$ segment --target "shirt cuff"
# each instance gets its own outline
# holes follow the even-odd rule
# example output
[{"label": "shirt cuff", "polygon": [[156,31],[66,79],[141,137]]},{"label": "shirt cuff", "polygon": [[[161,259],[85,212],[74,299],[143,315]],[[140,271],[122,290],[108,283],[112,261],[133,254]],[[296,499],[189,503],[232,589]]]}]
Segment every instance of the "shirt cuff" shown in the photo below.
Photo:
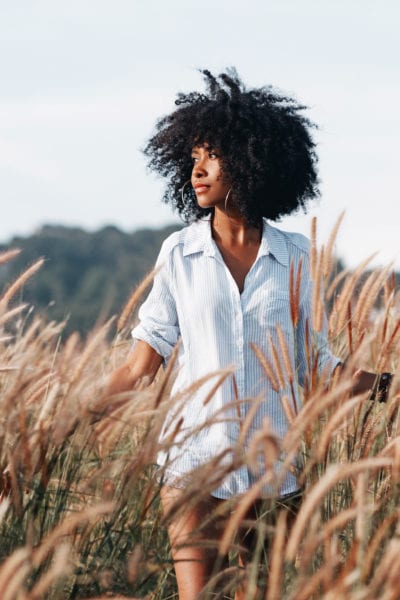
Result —
[{"label": "shirt cuff", "polygon": [[149,345],[163,358],[164,362],[168,360],[172,353],[174,346],[172,345],[162,337],[155,332],[149,332],[144,328],[140,324],[132,330],[131,334],[134,340],[140,340],[145,342]]}]

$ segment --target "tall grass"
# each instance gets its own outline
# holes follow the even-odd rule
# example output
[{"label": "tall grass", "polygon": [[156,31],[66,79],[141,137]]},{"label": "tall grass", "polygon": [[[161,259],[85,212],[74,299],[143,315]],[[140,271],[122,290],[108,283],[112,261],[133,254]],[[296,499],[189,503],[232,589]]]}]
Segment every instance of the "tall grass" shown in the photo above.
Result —
[{"label": "tall grass", "polygon": [[[0,299],[0,474],[1,492],[0,597],[5,600],[136,597],[161,600],[178,598],[166,531],[167,521],[213,490],[228,471],[244,463],[251,468],[262,451],[268,468],[262,478],[278,488],[279,480],[272,465],[283,453],[285,457],[284,472],[299,463],[298,478],[305,491],[299,512],[291,527],[283,511],[275,522],[263,517],[253,523],[258,539],[252,562],[245,571],[236,565],[237,544],[235,534],[253,501],[257,498],[261,483],[238,500],[222,503],[218,510],[226,515],[226,526],[219,544],[220,556],[229,556],[231,563],[223,575],[217,571],[203,597],[231,598],[238,582],[247,582],[248,598],[304,600],[312,598],[363,600],[373,598],[390,599],[399,597],[399,525],[400,439],[398,435],[399,387],[395,378],[386,404],[370,402],[366,394],[350,398],[351,378],[356,367],[397,372],[400,341],[399,296],[389,269],[375,270],[368,278],[362,277],[368,261],[353,272],[332,273],[335,229],[325,248],[313,247],[312,261],[314,285],[313,324],[317,331],[322,325],[324,299],[330,301],[329,336],[333,351],[347,361],[344,371],[330,380],[316,375],[315,356],[309,356],[310,375],[301,407],[294,407],[289,398],[282,398],[289,425],[288,434],[280,441],[267,421],[244,455],[239,447],[230,466],[219,455],[189,478],[181,501],[164,517],[159,507],[160,482],[153,465],[160,446],[158,439],[167,411],[190,395],[198,382],[178,398],[170,398],[174,360],[152,385],[110,398],[104,395],[104,383],[109,373],[124,359],[129,348],[129,315],[148,281],[130,298],[119,322],[119,334],[111,344],[107,341],[112,322],[98,328],[83,342],[76,333],[60,343],[63,326],[36,316],[33,309],[16,301],[22,287],[41,265],[39,261],[6,289]],[[296,385],[281,332],[270,362],[254,347],[266,375],[278,390],[286,380]],[[294,326],[298,317],[298,299],[302,272],[291,272],[291,313]],[[13,259],[14,251],[0,256],[0,264]],[[270,501],[264,509],[273,512],[278,508]],[[173,443],[173,433],[163,446]],[[216,374],[222,380],[227,373]]]}]

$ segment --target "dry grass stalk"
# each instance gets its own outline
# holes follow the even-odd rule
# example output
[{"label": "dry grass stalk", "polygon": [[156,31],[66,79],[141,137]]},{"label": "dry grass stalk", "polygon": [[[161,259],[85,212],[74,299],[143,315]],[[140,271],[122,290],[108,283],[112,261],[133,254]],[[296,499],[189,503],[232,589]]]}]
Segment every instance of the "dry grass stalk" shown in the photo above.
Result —
[{"label": "dry grass stalk", "polygon": [[331,273],[332,265],[332,258],[334,245],[336,241],[337,235],[344,217],[344,210],[339,216],[330,234],[328,241],[326,245],[326,250],[324,254],[323,264],[323,268],[322,270],[324,278],[327,279]]},{"label": "dry grass stalk", "polygon": [[377,367],[378,371],[383,370],[383,366],[387,361],[388,357],[395,349],[400,339],[400,318],[396,324],[388,340],[381,348],[379,355]]},{"label": "dry grass stalk", "polygon": [[[262,428],[255,432],[249,443],[249,446],[246,455],[248,463],[253,472],[257,473],[264,472],[265,476],[265,483],[272,483],[274,480],[275,473],[274,475],[273,467],[280,454],[280,445],[276,435],[271,428],[271,424],[269,418],[264,418]],[[264,459],[262,467],[260,464],[259,459],[262,454]]]},{"label": "dry grass stalk", "polygon": [[313,575],[299,579],[297,584],[293,592],[290,597],[290,600],[309,600],[314,597],[316,598],[321,596],[313,596],[317,594],[321,585],[340,563],[340,556],[337,556],[333,559],[331,559],[330,563],[322,565]]},{"label": "dry grass stalk", "polygon": [[143,568],[143,559],[144,561],[143,549],[141,545],[137,545],[132,552],[128,558],[127,565],[127,578],[130,583],[134,582],[140,573],[140,569]]},{"label": "dry grass stalk", "polygon": [[394,439],[390,439],[383,449],[380,453],[380,456],[384,456],[393,458],[395,461],[397,455],[400,450],[399,446],[400,444],[400,439],[397,435]]},{"label": "dry grass stalk", "polygon": [[375,253],[363,261],[345,282],[340,294],[335,301],[334,315],[336,313],[336,323],[334,328],[330,323],[330,329],[333,333],[333,335],[339,335],[343,330],[347,322],[348,314],[348,304],[351,300],[354,294],[354,290],[356,289],[358,281],[361,275],[375,255]]},{"label": "dry grass stalk", "polygon": [[229,376],[232,376],[233,371],[232,369],[228,369],[225,373],[223,373],[218,377],[216,382],[212,387],[203,401],[203,406],[206,406],[212,399],[217,391],[223,384]]},{"label": "dry grass stalk", "polygon": [[315,451],[315,457],[318,462],[324,460],[333,436],[341,429],[347,425],[347,421],[349,414],[352,415],[354,410],[361,402],[365,400],[365,396],[364,394],[347,401],[334,412],[332,414],[321,433],[321,436],[317,447]]},{"label": "dry grass stalk", "polygon": [[365,516],[366,510],[367,476],[366,472],[362,472],[357,475],[355,494],[354,498],[357,509],[357,513],[355,525],[355,539],[359,544],[360,549],[363,551],[362,542],[368,532],[366,530],[366,521]]},{"label": "dry grass stalk", "polygon": [[[348,523],[356,518],[357,514],[357,508],[352,508],[343,510],[333,517],[322,524],[318,513],[314,514],[311,522],[315,519],[317,526],[313,526],[309,529],[305,538],[301,553],[299,554],[300,566],[302,570],[306,570],[309,566],[314,558],[315,552],[319,546],[323,543],[325,539],[329,539],[333,533],[343,530]],[[373,509],[369,506],[368,509],[372,513]]]},{"label": "dry grass stalk", "polygon": [[40,600],[43,596],[49,590],[53,583],[63,577],[65,577],[72,571],[71,556],[71,545],[63,543],[56,548],[55,547],[54,556],[50,568],[42,576],[29,593],[26,600]]},{"label": "dry grass stalk", "polygon": [[280,387],[279,381],[275,373],[274,369],[264,354],[258,347],[255,343],[250,343],[250,345],[266,375],[270,381],[272,387],[275,391],[279,391]]},{"label": "dry grass stalk", "polygon": [[282,585],[283,567],[284,549],[286,540],[287,526],[287,511],[281,511],[278,517],[274,539],[271,552],[271,561],[269,577],[265,600],[276,600],[282,597]]},{"label": "dry grass stalk", "polygon": [[293,410],[292,404],[290,400],[287,395],[281,395],[280,400],[282,405],[289,425],[292,425],[296,416],[296,415]]},{"label": "dry grass stalk", "polygon": [[325,535],[323,547],[324,564],[325,564],[327,568],[323,575],[322,584],[322,588],[324,592],[329,592],[332,585],[332,581],[335,577],[335,571],[337,571],[337,565],[338,559],[340,555],[338,547],[338,540],[337,535],[334,534],[330,536]]},{"label": "dry grass stalk", "polygon": [[385,311],[383,317],[382,328],[380,336],[382,347],[385,343],[389,324],[389,318],[393,307],[392,307],[389,302],[385,307]]},{"label": "dry grass stalk", "polygon": [[[103,457],[109,455],[118,444],[118,442],[126,438],[132,437],[132,430],[135,431],[135,445],[139,445],[143,440],[139,433],[140,429],[145,430],[145,426],[150,423],[152,419],[157,416],[157,412],[154,410],[145,411],[141,410],[135,413],[130,401],[127,399],[127,405],[120,407],[114,411],[110,411],[108,417],[100,421],[99,425],[96,426],[95,431],[96,441],[99,449],[98,452]],[[154,445],[152,453],[154,457],[157,447]],[[150,446],[146,444],[146,449],[148,453]],[[138,456],[140,456],[140,450],[136,450]],[[149,459],[148,454],[144,459]]]},{"label": "dry grass stalk", "polygon": [[141,598],[129,596],[124,596],[119,594],[110,596],[111,595],[107,594],[105,595],[87,598],[84,600],[110,600],[110,598],[113,600],[128,600],[126,599],[133,600],[151,600],[151,596],[141,597]]},{"label": "dry grass stalk", "polygon": [[7,497],[2,497],[0,494],[0,523],[4,518],[10,506],[10,499]]},{"label": "dry grass stalk", "polygon": [[282,445],[284,452],[290,455],[293,449],[298,447],[299,442],[306,431],[313,428],[318,421],[321,415],[340,402],[343,395],[348,393],[351,388],[352,383],[347,379],[342,379],[336,387],[330,390],[316,389],[314,393],[303,406],[293,421],[290,428],[282,441]]},{"label": "dry grass stalk", "polygon": [[102,343],[105,338],[113,319],[110,320],[101,327],[100,327],[98,331],[94,333],[91,339],[87,342],[86,346],[81,354],[80,360],[73,371],[70,375],[69,381],[70,385],[79,380],[85,368],[94,354],[97,352],[99,347]]},{"label": "dry grass stalk", "polygon": [[293,326],[296,326],[298,321],[298,316],[297,312],[298,304],[295,300],[295,292],[294,269],[294,262],[292,261],[290,265],[289,280],[289,287],[290,305],[290,309],[291,319]]},{"label": "dry grass stalk", "polygon": [[21,249],[15,248],[16,249],[7,250],[9,251],[0,252],[0,265],[2,265],[11,260],[21,252]]},{"label": "dry grass stalk", "polygon": [[315,274],[313,278],[313,287],[312,310],[312,318],[313,328],[316,332],[320,332],[322,328],[323,320],[323,316],[325,308],[323,303],[322,294],[323,269],[324,257],[324,247],[322,247],[319,254],[317,258],[317,263],[316,270]]},{"label": "dry grass stalk", "polygon": [[311,224],[311,231],[310,240],[311,244],[310,251],[310,272],[311,278],[314,282],[316,279],[317,257],[318,252],[317,251],[317,218],[313,216]]},{"label": "dry grass stalk", "polygon": [[52,553],[61,540],[70,535],[82,524],[95,522],[99,519],[111,513],[115,510],[115,503],[109,502],[96,506],[90,507],[74,515],[67,517],[48,534],[37,549],[34,550],[32,556],[32,564],[37,567]]},{"label": "dry grass stalk", "polygon": [[[52,416],[56,408],[56,403],[58,399],[60,390],[60,384],[54,375],[52,378],[52,374],[49,374],[49,378],[45,384],[43,402],[38,413],[37,418],[37,426],[40,427],[43,423],[43,425],[48,422],[48,418]],[[32,401],[32,398],[29,399]]]},{"label": "dry grass stalk", "polygon": [[141,297],[152,282],[156,274],[157,274],[161,267],[158,267],[154,269],[144,278],[133,292],[125,305],[117,322],[117,331],[120,332],[125,328],[131,316],[133,311]]},{"label": "dry grass stalk", "polygon": [[[34,384],[29,391],[29,394],[27,394],[25,403],[28,407],[31,404],[35,404],[42,399],[46,400],[46,395],[49,389],[49,386],[53,383],[55,383],[55,378],[54,374],[47,374],[47,373],[43,376],[38,378],[37,384]],[[56,385],[58,386],[58,382]]]},{"label": "dry grass stalk", "polygon": [[5,323],[9,321],[15,317],[20,315],[28,306],[27,304],[22,304],[9,310],[2,315],[0,317],[0,327],[2,327]]},{"label": "dry grass stalk", "polygon": [[3,311],[13,297],[23,286],[29,279],[37,273],[44,263],[44,259],[42,258],[38,260],[19,276],[13,284],[11,284],[0,299],[0,311]]},{"label": "dry grass stalk", "polygon": [[337,291],[338,290],[341,283],[345,278],[349,276],[349,270],[345,268],[343,268],[332,280],[327,289],[325,293],[325,296],[327,300],[331,300],[334,295]]},{"label": "dry grass stalk", "polygon": [[333,486],[339,482],[353,476],[357,475],[361,472],[369,470],[378,470],[392,465],[392,460],[385,458],[378,458],[376,457],[363,460],[353,464],[333,465],[329,467],[324,475],[309,493],[302,506],[293,528],[287,545],[286,556],[288,560],[294,560],[297,549],[300,543],[303,532],[310,517],[320,504],[322,500]]},{"label": "dry grass stalk", "polygon": [[356,326],[360,332],[366,327],[367,321],[376,302],[378,295],[381,291],[384,283],[387,278],[387,273],[390,267],[388,267],[380,272],[378,271],[372,273],[365,283],[360,293],[354,313],[353,319]]},{"label": "dry grass stalk", "polygon": [[290,308],[291,320],[294,327],[296,327],[298,323],[299,317],[300,295],[303,261],[301,257],[298,266],[295,279],[294,272],[294,264],[295,263],[291,262],[290,267],[290,278],[289,282],[290,300]]},{"label": "dry grass stalk", "polygon": [[19,518],[22,518],[23,512],[23,506],[22,499],[23,493],[19,485],[19,481],[18,474],[16,466],[16,458],[14,454],[10,452],[8,456],[6,471],[9,477],[10,489],[10,498],[14,509]]},{"label": "dry grass stalk", "polygon": [[366,581],[373,573],[373,565],[376,560],[376,555],[382,546],[383,541],[388,535],[388,530],[396,524],[400,516],[400,510],[398,508],[393,514],[389,514],[382,522],[372,538],[369,542],[362,565],[361,578],[362,581]]},{"label": "dry grass stalk", "polygon": [[[248,582],[248,576],[236,567],[228,567],[213,575],[211,578],[197,597],[196,600],[208,600],[211,598],[215,598],[216,600],[220,600],[231,597],[232,589],[242,586],[246,586]],[[254,596],[250,591],[250,595],[246,592],[249,598],[253,598]]]},{"label": "dry grass stalk", "polygon": [[286,380],[293,384],[294,378],[293,367],[291,361],[287,344],[287,341],[281,328],[278,324],[276,327],[280,350],[280,353],[283,359],[283,365],[285,369]]},{"label": "dry grass stalk", "polygon": [[279,389],[283,390],[287,385],[287,381],[285,377],[283,368],[278,350],[273,340],[272,335],[269,335],[269,342],[273,363],[273,369],[276,374],[279,385]]},{"label": "dry grass stalk", "polygon": [[[371,413],[364,413],[363,419],[366,421],[362,423],[361,434],[358,445],[360,459],[371,455],[373,445],[374,445],[378,436],[384,432],[384,420],[382,423],[382,414],[380,410],[373,411],[373,404],[371,404]],[[395,478],[397,472],[393,464],[392,477]]]},{"label": "dry grass stalk", "polygon": [[246,416],[240,423],[240,432],[238,440],[235,449],[241,454],[249,431],[252,424],[253,419],[261,404],[263,400],[262,396],[257,397],[259,398],[254,398],[248,411]]},{"label": "dry grass stalk", "polygon": [[15,598],[17,592],[23,585],[31,567],[30,563],[31,553],[30,549],[24,547],[17,549],[17,550],[3,562],[0,568],[0,598],[3,600]]},{"label": "dry grass stalk", "polygon": [[[249,510],[255,501],[259,499],[262,490],[266,483],[270,483],[270,473],[266,472],[240,499],[240,503],[235,508],[235,510],[227,522],[224,532],[219,543],[219,547],[218,548],[220,555],[224,556],[228,553],[240,524],[244,519]],[[279,487],[279,482],[277,479],[276,484],[278,490]],[[271,437],[275,436],[275,432],[271,432]]]},{"label": "dry grass stalk", "polygon": [[[370,584],[370,593],[374,595],[370,597],[388,598],[386,597],[393,598],[398,597],[398,576],[398,563],[400,551],[400,542],[397,538],[392,538],[389,543],[387,549],[374,573],[374,576]],[[393,596],[393,591],[396,591],[397,596]],[[382,590],[386,590],[386,593],[382,594]],[[391,592],[391,596],[387,594]]]},{"label": "dry grass stalk", "polygon": [[354,351],[353,336],[353,325],[352,312],[351,303],[349,300],[348,304],[347,319],[348,317],[347,323],[348,345],[350,355],[352,355]]},{"label": "dry grass stalk", "polygon": [[396,284],[396,276],[394,271],[392,270],[384,284],[384,305],[388,307],[392,307],[395,294]]},{"label": "dry grass stalk", "polygon": [[80,351],[80,336],[77,332],[73,332],[66,340],[63,346],[60,350],[59,372],[61,377],[64,378],[64,377],[68,378],[69,371],[79,355]]}]

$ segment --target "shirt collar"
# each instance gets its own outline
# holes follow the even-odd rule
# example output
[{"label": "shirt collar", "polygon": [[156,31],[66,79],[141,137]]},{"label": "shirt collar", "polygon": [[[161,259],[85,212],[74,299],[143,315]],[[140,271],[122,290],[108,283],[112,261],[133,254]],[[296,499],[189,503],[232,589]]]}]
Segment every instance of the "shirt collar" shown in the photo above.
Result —
[{"label": "shirt collar", "polygon": [[284,266],[289,266],[289,258],[286,240],[283,232],[276,228],[271,226],[267,221],[266,218],[263,218],[263,230],[260,248],[259,250],[258,257],[271,254],[274,258]]},{"label": "shirt collar", "polygon": [[[211,235],[211,231],[210,218],[205,219],[201,219],[188,227],[184,242],[183,255],[186,256],[199,252],[203,252],[208,256],[215,256],[216,252],[216,247]],[[258,254],[258,257],[271,254],[279,262],[284,266],[288,266],[289,260],[287,246],[285,238],[282,232],[268,224],[267,220],[263,217],[263,229],[261,242]]]},{"label": "shirt collar", "polygon": [[184,241],[183,255],[186,256],[196,253],[201,252],[208,256],[215,256],[216,250],[211,234],[211,227],[210,218],[205,218],[197,221],[188,227]]}]

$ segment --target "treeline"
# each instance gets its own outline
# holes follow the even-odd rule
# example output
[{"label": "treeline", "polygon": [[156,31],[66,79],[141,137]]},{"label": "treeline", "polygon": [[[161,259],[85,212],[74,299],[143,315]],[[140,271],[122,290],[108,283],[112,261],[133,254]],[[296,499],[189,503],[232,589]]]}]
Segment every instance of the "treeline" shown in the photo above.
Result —
[{"label": "treeline", "polygon": [[12,248],[21,248],[21,253],[11,261],[0,267],[0,290],[7,286],[25,269],[40,257],[45,257],[45,263],[41,269],[24,287],[18,300],[34,305],[36,312],[46,311],[47,318],[58,321],[66,320],[65,334],[76,330],[84,334],[92,329],[96,322],[119,312],[134,288],[153,267],[162,242],[172,231],[179,229],[178,224],[161,229],[143,229],[130,233],[125,233],[112,226],[105,227],[98,231],[91,233],[79,228],[46,225],[33,235],[26,237],[14,237],[9,243],[0,245],[0,252]]}]

